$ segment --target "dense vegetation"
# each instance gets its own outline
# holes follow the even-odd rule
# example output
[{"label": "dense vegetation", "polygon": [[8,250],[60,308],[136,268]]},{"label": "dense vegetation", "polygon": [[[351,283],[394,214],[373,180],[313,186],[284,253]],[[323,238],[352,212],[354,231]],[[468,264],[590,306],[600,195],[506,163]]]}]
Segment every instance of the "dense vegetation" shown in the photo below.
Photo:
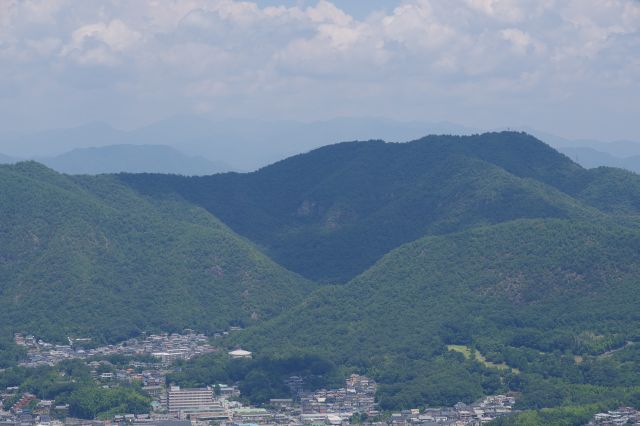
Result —
[{"label": "dense vegetation", "polygon": [[138,413],[149,413],[151,400],[143,393],[139,384],[128,385],[106,388],[94,381],[86,364],[80,361],[63,361],[54,368],[46,366],[35,368],[29,368],[15,367],[0,374],[0,388],[4,389],[11,386],[19,386],[19,396],[23,392],[28,392],[33,394],[39,399],[55,400],[56,405],[69,404],[69,414],[74,417],[87,419],[102,418],[108,419],[117,414]]},{"label": "dense vegetation", "polygon": [[[640,403],[640,332],[640,176],[610,168],[586,170],[529,135],[507,132],[466,137],[429,137],[402,145],[374,141],[337,144],[287,159],[253,173],[219,175],[196,178],[152,174],[68,178],[31,162],[0,168],[0,209],[0,307],[0,323],[17,330],[58,338],[71,334],[89,335],[100,341],[113,341],[145,329],[173,331],[187,326],[207,332],[235,323],[251,326],[229,338],[258,355],[254,361],[233,361],[214,355],[185,362],[170,381],[191,386],[238,381],[246,398],[257,403],[288,394],[282,378],[294,374],[306,376],[309,387],[336,384],[349,372],[367,373],[379,383],[378,399],[383,410],[474,401],[484,394],[512,391],[519,393],[518,408],[528,411],[504,424],[576,424],[601,407]],[[12,364],[21,352],[0,337],[1,363]],[[318,288],[284,268],[326,284]],[[110,411],[97,402],[85,413]],[[107,400],[119,403],[119,395],[103,395]]]},{"label": "dense vegetation", "polygon": [[291,390],[285,383],[286,379],[294,375],[304,378],[306,390],[313,390],[323,387],[342,386],[346,377],[335,364],[326,358],[314,354],[292,355],[282,358],[260,357],[256,359],[232,359],[225,355],[219,354],[213,354],[200,357],[188,362],[182,362],[178,364],[179,372],[167,376],[167,382],[185,387],[194,387],[215,386],[224,383],[240,383],[241,397],[249,403],[260,404],[268,403],[270,398],[283,398],[292,396]]},{"label": "dense vegetation", "polygon": [[588,423],[592,419],[594,414],[614,407],[606,403],[600,403],[598,404],[592,404],[584,406],[575,406],[563,407],[533,411],[532,410],[512,416],[503,417],[489,423],[489,426],[582,426]]},{"label": "dense vegetation", "polygon": [[431,136],[410,143],[352,142],[329,146],[284,160],[253,173],[243,174],[234,173],[192,178],[162,175],[121,175],[122,179],[140,191],[157,197],[179,195],[207,209],[240,234],[259,244],[274,259],[289,269],[319,282],[343,283],[363,272],[391,249],[429,234],[444,234],[472,227],[523,218],[581,218],[598,216],[598,210],[637,213],[640,209],[640,180],[635,174],[611,169],[586,170],[531,136],[522,133],[504,132],[465,137]]},{"label": "dense vegetation", "polygon": [[0,332],[0,369],[6,368],[12,366],[18,361],[26,355],[25,351],[14,343],[12,334],[8,332]]},{"label": "dense vegetation", "polygon": [[0,247],[0,324],[8,331],[30,333],[49,339],[63,340],[67,336],[89,336],[100,342],[120,340],[146,330],[178,331],[190,327],[209,332],[221,330],[232,324],[250,324],[273,316],[302,298],[310,288],[310,283],[276,265],[245,240],[239,237],[205,211],[183,202],[170,200],[156,201],[141,197],[111,177],[70,177],[58,174],[36,163],[20,163],[14,166],[0,166]]},{"label": "dense vegetation", "polygon": [[[639,364],[597,359],[577,365],[574,356],[579,355],[586,359],[630,341],[640,340],[640,328],[638,278],[640,274],[640,231],[606,222],[587,223],[554,219],[550,220],[523,220],[437,237],[428,237],[403,246],[387,255],[372,268],[346,285],[324,287],[309,297],[299,306],[239,337],[242,345],[261,354],[280,354],[294,352],[300,348],[327,356],[339,365],[351,366],[375,377],[381,384],[380,401],[386,408],[409,407],[424,404],[453,404],[459,400],[470,401],[483,394],[510,389],[523,391],[522,407],[538,408],[573,402],[565,399],[577,389],[589,393],[611,388],[640,386]],[[447,344],[474,346],[492,364],[504,363],[513,369],[497,369],[448,351]]]}]

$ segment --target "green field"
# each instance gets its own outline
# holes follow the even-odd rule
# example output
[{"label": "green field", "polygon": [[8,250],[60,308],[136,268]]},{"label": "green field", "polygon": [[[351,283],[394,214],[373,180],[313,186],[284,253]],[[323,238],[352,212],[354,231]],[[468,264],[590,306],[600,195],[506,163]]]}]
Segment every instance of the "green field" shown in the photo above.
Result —
[{"label": "green field", "polygon": [[509,367],[506,363],[501,363],[497,364],[487,360],[485,356],[478,351],[471,348],[465,345],[447,345],[447,350],[458,352],[463,354],[467,359],[471,359],[473,354],[476,361],[480,362],[480,363],[489,368],[495,368],[501,370],[505,370],[509,369],[515,374],[519,374],[520,371],[516,368]]}]

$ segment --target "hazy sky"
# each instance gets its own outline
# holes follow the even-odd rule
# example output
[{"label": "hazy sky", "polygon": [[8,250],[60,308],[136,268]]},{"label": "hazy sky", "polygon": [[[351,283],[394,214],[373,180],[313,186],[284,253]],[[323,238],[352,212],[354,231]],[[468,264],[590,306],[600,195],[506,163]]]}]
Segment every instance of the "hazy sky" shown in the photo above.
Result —
[{"label": "hazy sky", "polygon": [[198,113],[217,118],[244,118],[316,120],[345,116],[378,116],[403,120],[450,121],[478,128],[525,124],[565,136],[640,140],[640,0],[341,0],[329,1],[263,0],[257,1],[207,0],[0,0],[0,125],[3,131],[73,126],[92,121],[105,121],[122,128],[131,128],[177,114]]}]

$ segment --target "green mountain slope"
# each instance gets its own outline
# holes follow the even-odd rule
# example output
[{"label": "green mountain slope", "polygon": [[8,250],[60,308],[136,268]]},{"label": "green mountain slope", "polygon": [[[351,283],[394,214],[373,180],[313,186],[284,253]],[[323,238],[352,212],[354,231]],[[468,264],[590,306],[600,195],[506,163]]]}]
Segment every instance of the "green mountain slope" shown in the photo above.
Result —
[{"label": "green mountain slope", "polygon": [[[471,401],[483,394],[518,391],[522,409],[626,401],[640,386],[637,345],[625,346],[625,342],[640,340],[640,176],[611,168],[584,169],[529,135],[506,132],[464,137],[435,136],[399,145],[377,141],[338,144],[296,156],[249,174],[234,173],[194,178],[151,174],[86,177],[65,177],[33,162],[0,167],[0,323],[11,329],[59,339],[67,335],[90,335],[109,342],[149,329],[173,331],[187,326],[209,332],[234,324],[254,325],[229,341],[256,352],[256,365],[266,366],[310,359],[329,365],[332,376],[355,370],[373,377],[381,384],[379,396],[382,409]],[[340,283],[319,288],[287,269],[326,283]],[[206,373],[206,359],[190,371]],[[626,348],[617,356],[602,355],[618,348]],[[261,400],[269,399],[269,389],[263,390]],[[273,388],[283,388],[279,377]],[[5,356],[9,363],[18,353]]]},{"label": "green mountain slope", "polygon": [[[158,197],[169,194],[177,194],[209,210],[236,231],[260,245],[270,256],[287,268],[317,281],[333,283],[346,282],[369,267],[389,250],[426,235],[446,234],[475,226],[494,224],[521,218],[596,218],[602,211],[636,213],[640,204],[640,178],[633,174],[613,179],[601,170],[587,171],[533,137],[522,133],[504,132],[465,137],[431,136],[410,143],[356,142],[333,145],[287,159],[253,173],[245,174],[227,174],[196,178],[154,175],[120,175],[122,179],[140,191]],[[620,198],[615,205],[607,201],[612,196]],[[634,182],[635,188],[631,190],[625,179]]]},{"label": "green mountain slope", "polygon": [[254,323],[273,316],[300,300],[312,286],[309,282],[277,265],[202,209],[178,200],[155,201],[143,198],[110,176],[73,178],[56,173],[36,163],[20,163],[14,166],[0,166],[0,247],[0,323],[4,328],[60,339],[68,335],[89,335],[104,341],[114,341],[144,330],[180,330],[187,327],[210,331],[222,329],[233,323]]},{"label": "green mountain slope", "polygon": [[640,213],[640,176],[635,173],[620,169],[605,167],[598,168],[589,170],[579,186],[575,188],[574,196],[582,201],[608,213],[615,213],[636,216]]},{"label": "green mountain slope", "polygon": [[[583,371],[588,364],[576,365],[573,355],[591,356],[640,337],[640,316],[637,309],[640,299],[640,231],[603,221],[587,222],[551,219],[547,220],[522,220],[441,236],[429,237],[404,245],[385,256],[370,269],[345,285],[323,287],[295,308],[239,337],[242,345],[260,354],[273,356],[302,351],[324,354],[339,363],[373,375],[382,383],[381,400],[388,407],[407,407],[425,404],[452,404],[459,400],[470,400],[485,392],[525,389],[525,399],[543,384],[550,386],[613,386]],[[492,364],[484,367],[448,350],[446,345],[465,345],[479,350]],[[640,386],[640,376],[636,365],[625,378],[612,381],[617,386]],[[518,375],[491,367],[504,362],[520,371]],[[554,405],[557,401],[545,402],[536,397],[535,404]]]}]

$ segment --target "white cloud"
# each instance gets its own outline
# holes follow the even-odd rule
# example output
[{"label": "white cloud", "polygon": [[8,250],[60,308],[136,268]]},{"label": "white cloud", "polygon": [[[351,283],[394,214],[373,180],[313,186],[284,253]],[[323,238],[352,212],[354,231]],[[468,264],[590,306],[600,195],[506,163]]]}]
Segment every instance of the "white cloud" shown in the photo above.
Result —
[{"label": "white cloud", "polygon": [[318,4],[314,7],[311,7],[306,10],[307,17],[311,19],[312,22],[317,23],[329,23],[341,26],[347,26],[353,24],[354,21],[352,17],[347,14],[333,4],[325,0],[320,0]]},{"label": "white cloud", "polygon": [[389,40],[399,43],[404,46],[416,49],[423,49],[421,48],[434,49],[439,48],[450,42],[455,38],[461,36],[453,28],[445,22],[440,20],[435,14],[431,6],[430,2],[424,1],[415,3],[408,3],[396,8],[392,14],[382,19],[382,29]]},{"label": "white cloud", "polygon": [[76,58],[79,58],[81,62],[112,65],[117,61],[116,54],[124,52],[135,47],[141,39],[141,34],[131,29],[120,19],[114,19],[107,23],[102,22],[84,25],[74,30],[70,37],[70,41],[62,50],[62,55],[76,54]]},{"label": "white cloud", "polygon": [[[342,10],[339,0],[320,0],[308,7],[279,5],[264,7],[253,1],[219,0],[89,0],[71,5],[67,0],[0,0],[0,75],[8,85],[15,81],[15,96],[24,96],[30,85],[28,78],[52,68],[56,70],[38,83],[63,96],[75,73],[85,73],[77,67],[107,67],[110,71],[99,74],[105,91],[119,86],[118,95],[126,105],[128,99],[140,100],[154,93],[152,108],[164,101],[163,112],[175,104],[223,114],[233,110],[233,101],[251,96],[255,105],[268,105],[288,99],[287,104],[296,103],[306,91],[310,96],[332,94],[331,101],[350,103],[356,115],[370,113],[386,102],[395,102],[394,112],[417,115],[443,111],[422,100],[450,105],[446,119],[455,120],[456,106],[462,109],[477,101],[496,105],[496,117],[503,113],[505,97],[516,105],[526,93],[543,109],[560,91],[569,100],[585,91],[605,89],[612,78],[629,93],[638,93],[638,62],[640,43],[640,2],[636,0],[401,0],[386,14],[377,12],[360,21]],[[331,110],[303,104],[291,111],[292,118],[309,118],[319,110],[325,112]],[[205,107],[207,96],[214,100],[224,96],[230,103],[223,108]],[[76,86],[73,96],[82,97]],[[239,100],[234,111],[242,111]],[[31,102],[47,102],[34,97]]]},{"label": "white cloud", "polygon": [[533,50],[533,52],[540,54],[544,53],[546,49],[544,45],[531,37],[531,35],[517,28],[508,28],[501,31],[501,34],[503,38],[512,44],[514,51],[521,55],[529,53]]},{"label": "white cloud", "polygon": [[[137,32],[129,29],[125,23],[118,19],[114,19],[106,25],[103,24],[90,30],[90,34],[86,29],[81,33],[83,37],[91,36],[103,40],[112,50],[119,51],[124,51],[132,47],[141,39],[141,35]],[[76,35],[74,32],[74,39]]]}]

